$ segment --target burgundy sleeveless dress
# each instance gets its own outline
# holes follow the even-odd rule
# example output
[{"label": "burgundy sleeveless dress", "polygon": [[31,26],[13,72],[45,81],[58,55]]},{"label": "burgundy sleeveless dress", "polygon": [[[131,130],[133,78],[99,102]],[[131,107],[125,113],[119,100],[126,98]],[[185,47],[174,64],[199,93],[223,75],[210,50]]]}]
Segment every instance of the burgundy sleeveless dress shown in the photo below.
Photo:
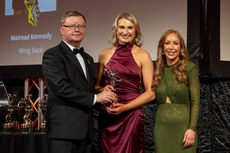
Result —
[{"label": "burgundy sleeveless dress", "polygon": [[[99,123],[100,132],[99,135],[100,140],[101,148],[104,153],[144,153],[144,125],[143,114],[141,108],[137,108],[139,109],[132,110],[124,113],[118,116],[112,116],[107,114],[106,110],[100,112]],[[133,99],[137,98],[140,94],[140,90],[142,78],[141,72],[139,68],[132,55],[131,50],[135,44],[131,43],[131,44],[123,46],[119,45],[116,46],[116,50],[115,52],[105,67],[105,69],[114,70],[116,74],[116,80],[122,79],[122,82],[116,82],[116,92],[115,92],[118,96],[118,102],[124,104],[131,102]],[[105,84],[110,84],[111,80],[105,71],[104,71],[102,79],[102,84],[107,85]]]}]

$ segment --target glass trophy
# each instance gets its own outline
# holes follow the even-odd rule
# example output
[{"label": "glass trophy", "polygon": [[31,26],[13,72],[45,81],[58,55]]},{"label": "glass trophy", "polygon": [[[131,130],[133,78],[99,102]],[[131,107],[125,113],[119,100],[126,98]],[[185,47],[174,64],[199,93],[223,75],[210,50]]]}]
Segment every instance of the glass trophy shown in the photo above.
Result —
[{"label": "glass trophy", "polygon": [[0,107],[7,106],[9,105],[9,97],[7,91],[3,82],[1,80],[0,82]]},{"label": "glass trophy", "polygon": [[[110,79],[111,80],[110,84],[115,90],[116,84],[116,82],[122,82],[122,79],[118,80],[117,80],[115,71],[114,70],[110,70],[109,68],[107,69],[105,69],[105,71]],[[112,104],[118,103],[118,96],[116,102],[115,102]]]}]

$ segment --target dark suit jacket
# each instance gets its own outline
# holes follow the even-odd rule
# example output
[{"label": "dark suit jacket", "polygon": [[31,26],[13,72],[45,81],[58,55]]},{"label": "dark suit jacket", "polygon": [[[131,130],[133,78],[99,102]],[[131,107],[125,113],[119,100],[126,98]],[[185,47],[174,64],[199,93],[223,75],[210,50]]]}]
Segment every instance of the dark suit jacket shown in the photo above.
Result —
[{"label": "dark suit jacket", "polygon": [[94,86],[94,77],[93,66],[94,62],[92,57],[86,53],[84,53],[83,57],[85,61],[87,74],[88,77],[86,78],[80,64],[74,54],[68,46],[63,41],[58,45],[49,49],[44,53],[43,57],[42,68],[45,81],[48,91],[47,125],[47,136],[50,138],[56,138],[79,139],[85,139],[88,133],[89,124],[91,117],[91,109],[93,105],[94,96],[93,92]]}]

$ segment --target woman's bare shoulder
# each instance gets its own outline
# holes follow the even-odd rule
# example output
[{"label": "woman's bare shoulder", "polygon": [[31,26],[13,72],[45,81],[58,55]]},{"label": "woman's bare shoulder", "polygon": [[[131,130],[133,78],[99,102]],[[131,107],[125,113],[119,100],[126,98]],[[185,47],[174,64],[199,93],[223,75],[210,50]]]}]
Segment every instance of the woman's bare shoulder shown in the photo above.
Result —
[{"label": "woman's bare shoulder", "polygon": [[111,48],[104,49],[100,52],[100,56],[106,56],[111,54],[115,51],[115,47],[111,47]]},{"label": "woman's bare shoulder", "polygon": [[115,47],[111,47],[113,48],[108,48],[101,51],[99,57],[99,61],[100,61],[106,64],[108,61],[108,59],[110,59],[114,52],[115,51]]},{"label": "woman's bare shoulder", "polygon": [[133,49],[133,52],[134,56],[137,56],[141,58],[147,57],[145,58],[149,57],[150,57],[150,56],[149,52],[135,45]]}]

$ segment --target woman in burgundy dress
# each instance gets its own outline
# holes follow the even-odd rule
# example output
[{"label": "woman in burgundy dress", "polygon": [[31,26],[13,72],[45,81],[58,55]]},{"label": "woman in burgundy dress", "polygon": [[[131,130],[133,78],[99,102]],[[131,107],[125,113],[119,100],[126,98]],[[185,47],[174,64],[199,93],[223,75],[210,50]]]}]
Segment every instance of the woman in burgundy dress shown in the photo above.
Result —
[{"label": "woman in burgundy dress", "polygon": [[[118,95],[118,102],[111,105],[102,106],[102,111],[100,111],[99,124],[99,135],[101,147],[104,153],[144,153],[144,121],[141,106],[151,101],[155,98],[155,93],[151,88],[153,77],[153,72],[154,70],[151,58],[148,52],[140,48],[142,44],[141,39],[141,33],[139,25],[135,17],[129,13],[124,13],[116,17],[112,32],[113,38],[111,42],[114,47],[101,51],[98,62],[99,69],[98,76],[95,88],[98,91],[108,90],[113,91]],[[142,81],[145,87],[145,92],[140,95],[140,89]]]}]

